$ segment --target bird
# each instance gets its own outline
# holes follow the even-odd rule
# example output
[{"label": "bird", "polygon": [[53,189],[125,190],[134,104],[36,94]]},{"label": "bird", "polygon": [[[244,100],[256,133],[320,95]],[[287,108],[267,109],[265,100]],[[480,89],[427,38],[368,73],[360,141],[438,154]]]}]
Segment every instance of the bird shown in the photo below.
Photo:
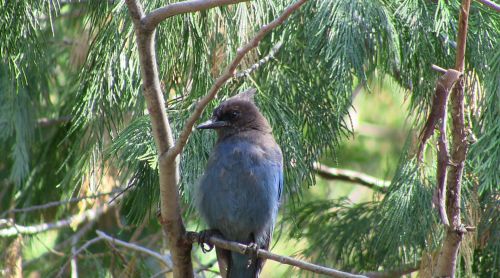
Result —
[{"label": "bird", "polygon": [[[271,126],[259,110],[254,101],[256,90],[252,88],[234,96],[221,103],[213,112],[211,119],[199,125],[196,129],[211,129],[216,131],[218,138],[208,160],[206,168],[195,190],[195,205],[199,214],[209,227],[205,232],[204,236],[216,234],[227,240],[249,245],[255,252],[257,248],[268,250],[269,248],[283,190],[283,157],[281,149],[274,139]],[[266,260],[257,258],[256,253],[245,255],[215,247],[221,275],[226,278],[249,278],[258,277]]]}]

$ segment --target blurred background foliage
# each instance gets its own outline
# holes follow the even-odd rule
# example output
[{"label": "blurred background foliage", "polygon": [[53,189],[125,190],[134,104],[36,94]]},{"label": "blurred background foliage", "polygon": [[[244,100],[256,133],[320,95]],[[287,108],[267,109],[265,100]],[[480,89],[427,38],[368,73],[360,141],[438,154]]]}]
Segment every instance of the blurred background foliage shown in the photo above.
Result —
[{"label": "blurred background foliage", "polygon": [[[442,231],[431,203],[434,187],[435,159],[434,141],[427,148],[424,164],[417,166],[414,157],[417,134],[428,112],[438,74],[430,69],[432,63],[446,68],[454,66],[459,1],[399,0],[395,1],[311,0],[280,27],[267,36],[257,49],[245,58],[239,70],[244,70],[271,54],[271,59],[247,76],[231,81],[207,109],[204,119],[220,101],[250,86],[258,88],[257,103],[270,121],[285,157],[285,199],[275,234],[274,253],[294,256],[348,271],[383,271],[404,268],[417,271],[425,278],[442,239]],[[84,1],[42,0],[16,1],[0,0],[0,194],[0,247],[4,260],[0,260],[0,276],[8,275],[12,254],[21,256],[24,275],[31,277],[71,276],[76,273],[70,254],[96,237],[95,229],[102,230],[118,238],[168,254],[155,214],[158,206],[157,160],[148,117],[141,90],[140,69],[131,21],[124,1],[88,0]],[[500,153],[500,14],[474,1],[471,8],[466,58],[466,121],[471,130],[471,142],[463,188],[463,220],[467,224],[478,228],[462,242],[458,276],[463,277],[497,277],[500,267],[500,221],[499,217]],[[214,80],[235,54],[237,48],[249,39],[258,28],[275,18],[290,2],[259,0],[171,18],[161,24],[156,34],[156,48],[161,82],[167,101],[167,111],[176,135],[197,99],[206,93]],[[162,271],[162,265],[152,258],[101,241],[88,246],[77,258],[77,273],[82,277],[150,277]],[[181,158],[181,195],[188,229],[203,229],[190,204],[190,192],[202,172],[215,138],[214,133],[194,131]],[[313,165],[316,161],[332,167],[357,171],[391,183],[385,192],[338,180],[323,179],[316,175]],[[14,222],[19,225],[36,227],[43,223],[59,223],[71,216],[96,211],[95,217],[79,222],[71,219],[62,228],[15,237],[19,231],[8,232]],[[200,275],[211,277],[217,272],[214,254],[203,254],[195,247],[194,261]],[[310,276],[269,260],[264,270],[263,277]],[[174,1],[142,1],[147,11]],[[54,205],[34,209],[52,201]],[[98,194],[91,198],[67,200]]]}]

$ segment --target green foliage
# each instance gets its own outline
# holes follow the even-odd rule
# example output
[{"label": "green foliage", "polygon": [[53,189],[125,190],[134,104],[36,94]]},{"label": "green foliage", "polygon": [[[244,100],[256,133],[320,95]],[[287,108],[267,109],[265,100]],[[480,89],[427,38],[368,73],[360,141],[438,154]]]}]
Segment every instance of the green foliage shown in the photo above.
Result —
[{"label": "green foliage", "polygon": [[[392,181],[389,191],[380,202],[376,201],[364,203],[353,204],[345,200],[326,200],[304,203],[297,209],[298,214],[292,228],[292,235],[298,238],[306,238],[309,244],[305,250],[305,254],[332,267],[339,267],[346,270],[369,271],[381,267],[385,269],[393,269],[410,264],[417,265],[422,255],[438,246],[441,238],[437,225],[435,214],[431,205],[433,190],[422,175],[414,159],[408,159],[408,154],[403,154],[400,161],[400,167]],[[284,221],[293,221],[293,216]]]},{"label": "green foliage", "polygon": [[432,206],[433,186],[433,181],[429,181],[423,176],[415,159],[410,159],[408,154],[404,154],[400,161],[400,167],[392,181],[389,191],[385,196],[377,212],[381,220],[376,225],[376,239],[367,247],[371,255],[379,265],[383,265],[387,270],[410,263],[417,264],[425,252],[439,246],[440,238],[437,226],[436,214]]},{"label": "green foliage", "polygon": [[484,107],[480,115],[479,122],[471,132],[477,136],[476,141],[471,148],[470,154],[471,158],[474,162],[474,171],[479,178],[479,192],[490,192],[498,189],[500,184],[500,175],[498,174],[500,170],[500,135],[500,127],[498,120],[500,117],[500,52],[497,48],[497,52],[493,59],[491,74],[492,77],[486,82],[485,94],[479,103],[478,107]]},{"label": "green foliage", "polygon": [[321,200],[302,204],[297,215],[289,215],[284,221],[293,222],[294,227],[291,232],[291,236],[299,238],[306,238],[308,241],[308,248],[304,251],[304,255],[311,257],[319,263],[327,264],[330,267],[340,267],[344,269],[348,269],[363,270],[359,267],[369,269],[373,266],[367,257],[366,247],[373,239],[373,231],[376,220],[375,216],[376,214],[377,204],[373,202],[357,204],[352,204],[348,200],[342,199],[340,200]]},{"label": "green foliage", "polygon": [[[148,117],[142,116],[132,121],[115,139],[109,148],[106,152],[107,159],[111,158],[121,173],[125,181],[129,177],[127,185],[124,190],[125,198],[122,209],[130,223],[139,224],[148,216],[155,215],[154,209],[159,200],[159,179],[157,173],[157,160],[154,143],[151,139],[151,125]],[[136,204],[144,204],[139,206]]]},{"label": "green foliage", "polygon": [[495,192],[495,193],[485,197],[482,203],[484,203],[483,216],[478,227],[478,231],[479,247],[475,251],[473,270],[481,277],[493,277],[497,276],[500,269],[500,214],[499,207],[500,209],[499,192]]}]

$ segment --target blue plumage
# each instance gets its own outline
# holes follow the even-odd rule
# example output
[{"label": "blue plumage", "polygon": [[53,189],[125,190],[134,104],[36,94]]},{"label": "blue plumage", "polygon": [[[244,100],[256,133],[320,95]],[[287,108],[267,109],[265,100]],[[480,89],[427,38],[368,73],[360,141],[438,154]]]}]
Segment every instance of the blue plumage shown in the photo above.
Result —
[{"label": "blue plumage", "polygon": [[[209,159],[206,170],[195,190],[195,203],[199,213],[211,229],[218,230],[226,239],[247,244],[254,243],[260,248],[268,249],[270,243],[279,205],[283,183],[282,154],[272,135],[270,126],[254,104],[252,99],[248,92],[232,98],[221,104],[214,112],[212,120],[198,127],[215,129],[219,137]],[[231,278],[257,277],[264,262],[260,260],[254,260],[249,264],[250,257],[223,250],[217,250],[220,267],[222,274]]]}]

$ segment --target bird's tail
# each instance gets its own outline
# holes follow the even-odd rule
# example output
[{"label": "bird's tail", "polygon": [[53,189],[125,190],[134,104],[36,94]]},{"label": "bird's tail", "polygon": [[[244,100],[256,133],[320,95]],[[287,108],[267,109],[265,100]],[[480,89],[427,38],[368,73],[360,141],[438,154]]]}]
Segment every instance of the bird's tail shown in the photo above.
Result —
[{"label": "bird's tail", "polygon": [[231,263],[228,272],[228,278],[254,278],[259,277],[259,272],[257,260],[253,259],[249,265],[250,256],[241,254],[235,252],[231,252]]}]

